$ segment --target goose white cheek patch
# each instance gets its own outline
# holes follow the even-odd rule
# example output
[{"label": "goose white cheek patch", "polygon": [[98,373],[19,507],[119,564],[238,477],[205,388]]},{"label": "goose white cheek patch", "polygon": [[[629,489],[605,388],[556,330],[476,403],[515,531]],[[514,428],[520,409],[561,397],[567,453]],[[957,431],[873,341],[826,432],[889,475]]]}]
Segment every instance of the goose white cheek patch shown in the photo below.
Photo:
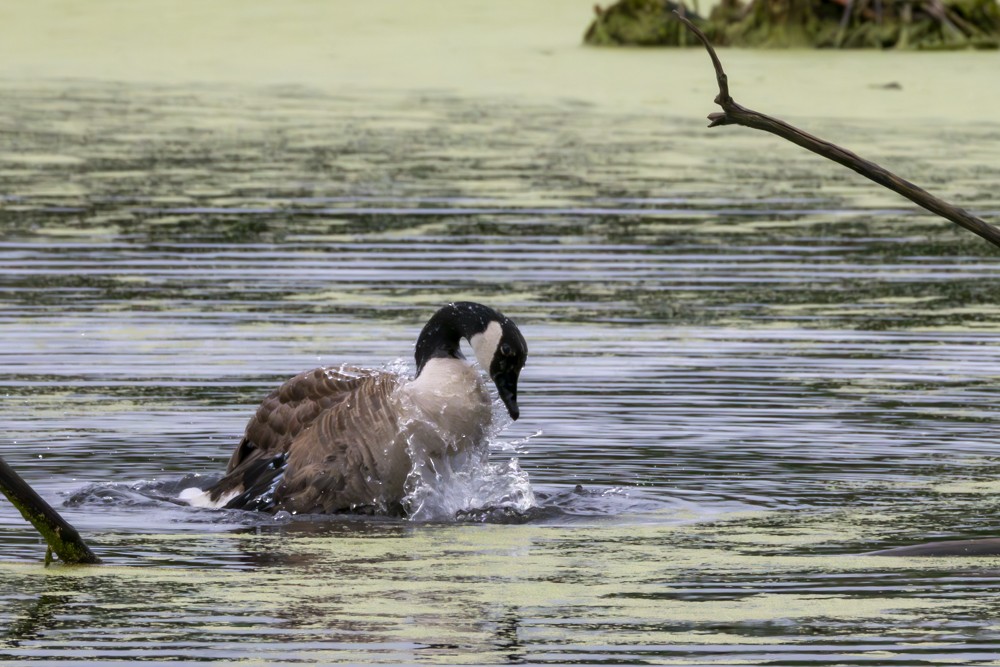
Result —
[{"label": "goose white cheek patch", "polygon": [[491,321],[484,332],[475,335],[470,338],[470,343],[473,349],[478,362],[481,368],[488,373],[503,333],[502,328],[499,322]]}]

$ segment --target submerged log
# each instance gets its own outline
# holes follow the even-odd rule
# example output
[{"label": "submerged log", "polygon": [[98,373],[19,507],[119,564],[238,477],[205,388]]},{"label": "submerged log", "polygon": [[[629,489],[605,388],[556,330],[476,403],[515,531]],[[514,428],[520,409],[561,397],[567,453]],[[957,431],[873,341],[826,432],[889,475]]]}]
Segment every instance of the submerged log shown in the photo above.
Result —
[{"label": "submerged log", "polygon": [[885,549],[861,554],[868,556],[906,557],[918,556],[922,557],[987,556],[1000,556],[1000,538],[981,538],[979,539],[940,541]]},{"label": "submerged log", "polygon": [[[0,490],[19,511],[25,519],[31,523],[47,542],[50,552],[54,552],[65,564],[96,564],[101,562],[79,535],[76,529],[71,525],[28,485],[4,460],[0,457]],[[50,553],[46,553],[46,566],[50,559]]]},{"label": "submerged log", "polygon": [[929,211],[947,219],[980,236],[1000,248],[1000,229],[973,215],[964,209],[942,200],[890,171],[843,148],[802,131],[780,120],[744,107],[736,103],[729,93],[728,78],[711,43],[704,33],[689,20],[677,14],[677,18],[693,32],[707,49],[715,69],[719,91],[715,101],[724,111],[709,114],[709,127],[735,124],[769,132],[849,168],[877,183],[903,196]]},{"label": "submerged log", "polygon": [[671,0],[620,0],[606,8],[595,6],[596,16],[585,34],[584,43],[595,45],[686,46],[693,43],[669,27],[672,12],[678,10],[689,18],[718,46],[759,47],[781,47],[935,49],[1000,48],[1000,7],[995,0],[723,0],[713,8],[707,19],[699,17],[680,1],[679,5]]}]

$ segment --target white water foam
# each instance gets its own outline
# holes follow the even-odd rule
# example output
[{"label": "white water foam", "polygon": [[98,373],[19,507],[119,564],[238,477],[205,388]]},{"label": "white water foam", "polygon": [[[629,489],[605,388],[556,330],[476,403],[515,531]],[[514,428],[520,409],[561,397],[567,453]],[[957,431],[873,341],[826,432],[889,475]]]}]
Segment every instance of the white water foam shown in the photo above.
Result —
[{"label": "white water foam", "polygon": [[408,450],[413,466],[407,479],[404,503],[411,521],[432,521],[453,520],[460,512],[499,508],[525,512],[538,505],[527,474],[520,467],[516,457],[494,463],[489,461],[490,449],[506,452],[518,452],[528,438],[518,441],[503,441],[498,437],[512,422],[501,400],[494,400],[491,427],[483,441],[462,450],[449,449],[445,456],[427,456],[420,444],[412,440],[408,440]]}]

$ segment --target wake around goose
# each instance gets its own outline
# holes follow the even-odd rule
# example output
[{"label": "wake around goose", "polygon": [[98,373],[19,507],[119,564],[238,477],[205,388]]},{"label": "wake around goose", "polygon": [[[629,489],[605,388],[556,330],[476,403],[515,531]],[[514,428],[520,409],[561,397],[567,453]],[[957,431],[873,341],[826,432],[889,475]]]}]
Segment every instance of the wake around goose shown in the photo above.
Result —
[{"label": "wake around goose", "polygon": [[514,322],[491,308],[474,302],[455,302],[437,310],[420,332],[415,348],[416,376],[410,379],[393,372],[345,366],[310,370],[291,378],[266,397],[248,423],[244,436],[229,460],[225,476],[207,489],[187,488],[179,497],[195,506],[294,513],[359,513],[406,514],[407,479],[416,464],[432,465],[484,443],[492,423],[492,404],[489,391],[478,369],[467,361],[459,348],[462,338],[468,341],[481,368],[487,372],[511,418],[518,419],[517,382],[527,356],[527,344]]}]

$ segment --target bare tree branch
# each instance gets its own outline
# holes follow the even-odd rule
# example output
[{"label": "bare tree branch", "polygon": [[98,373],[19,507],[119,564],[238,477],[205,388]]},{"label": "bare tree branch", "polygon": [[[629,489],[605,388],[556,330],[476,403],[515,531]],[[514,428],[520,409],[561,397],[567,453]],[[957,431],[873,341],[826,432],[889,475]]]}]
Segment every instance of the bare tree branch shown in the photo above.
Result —
[{"label": "bare tree branch", "polygon": [[1000,230],[965,210],[942,200],[875,163],[864,159],[850,151],[802,131],[780,120],[746,108],[736,103],[730,95],[727,76],[713,47],[703,32],[689,20],[678,14],[677,18],[682,22],[696,35],[706,48],[715,68],[720,93],[714,100],[724,111],[709,114],[709,127],[735,124],[769,132],[853,170],[871,180],[903,196],[929,211],[945,218],[978,235],[995,246],[1000,247]]}]

